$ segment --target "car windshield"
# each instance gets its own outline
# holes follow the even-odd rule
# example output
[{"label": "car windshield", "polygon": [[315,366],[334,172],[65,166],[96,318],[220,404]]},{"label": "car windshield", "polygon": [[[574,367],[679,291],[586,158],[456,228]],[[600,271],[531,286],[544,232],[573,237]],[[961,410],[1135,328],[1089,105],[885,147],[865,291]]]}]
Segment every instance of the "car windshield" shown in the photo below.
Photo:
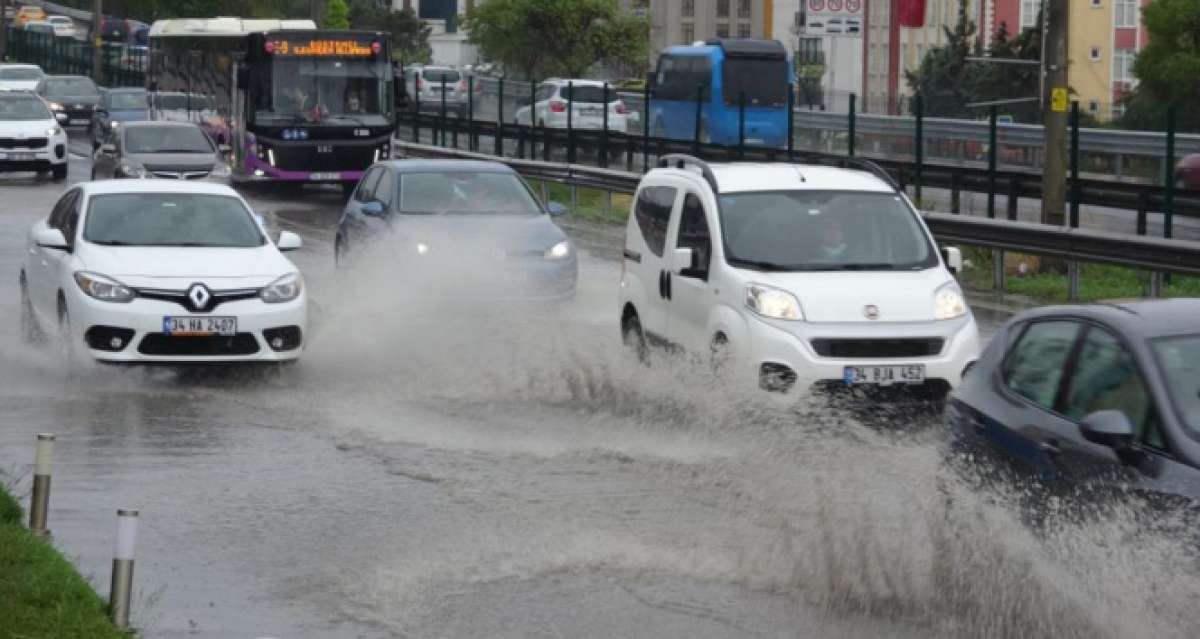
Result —
[{"label": "car windshield", "polygon": [[401,176],[399,209],[401,213],[414,214],[476,214],[533,215],[541,213],[541,208],[520,178],[512,174],[481,172],[454,172],[450,173],[406,173]]},{"label": "car windshield", "polygon": [[23,96],[0,96],[0,121],[27,120],[49,120],[54,119],[45,104],[39,99],[29,95]]},{"label": "car windshield", "polygon": [[0,80],[19,81],[36,81],[42,79],[45,74],[38,69],[26,67],[24,68],[0,68]]},{"label": "car windshield", "polygon": [[118,246],[164,246],[244,248],[263,246],[265,239],[251,213],[238,198],[226,195],[186,193],[125,193],[98,195],[91,198],[82,238],[95,244]]},{"label": "car windshield", "polygon": [[98,96],[98,91],[95,85],[90,79],[84,78],[76,79],[59,79],[47,80],[45,85],[47,95],[54,96]]},{"label": "car windshield", "polygon": [[146,94],[138,92],[123,92],[119,93],[112,93],[108,97],[109,108],[115,110],[135,110],[147,108],[147,99]]},{"label": "car windshield", "polygon": [[213,153],[215,149],[208,137],[200,128],[192,126],[150,126],[148,127],[132,127],[126,130],[124,135],[125,151],[129,153]]},{"label": "car windshield", "polygon": [[811,191],[729,193],[720,196],[721,219],[728,262],[732,264],[761,270],[790,271],[884,270],[918,270],[938,265],[936,254],[916,216],[901,197],[890,193]]},{"label": "car windshield", "polygon": [[[603,87],[586,85],[584,86],[564,86],[561,90],[562,98],[576,103],[597,104],[603,104],[605,100],[605,92]],[[616,91],[610,89],[608,93],[609,102],[617,99]]]},{"label": "car windshield", "polygon": [[1200,438],[1200,335],[1189,335],[1159,338],[1152,341],[1154,351],[1166,382],[1167,387],[1180,420],[1193,436]]}]

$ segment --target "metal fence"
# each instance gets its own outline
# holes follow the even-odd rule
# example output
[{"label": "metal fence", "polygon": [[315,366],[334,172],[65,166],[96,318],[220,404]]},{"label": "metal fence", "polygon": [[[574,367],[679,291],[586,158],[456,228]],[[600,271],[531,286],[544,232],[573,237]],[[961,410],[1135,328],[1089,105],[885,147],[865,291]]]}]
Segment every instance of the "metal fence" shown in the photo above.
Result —
[{"label": "metal fence", "polygon": [[48,33],[40,33],[9,27],[8,32],[8,54],[11,60],[37,65],[49,74],[92,75],[94,58],[97,54],[101,56],[101,78],[92,78],[98,85],[111,87],[144,86],[147,62],[147,58],[134,48],[125,45],[106,43],[98,49],[89,41],[66,37],[58,37]]}]

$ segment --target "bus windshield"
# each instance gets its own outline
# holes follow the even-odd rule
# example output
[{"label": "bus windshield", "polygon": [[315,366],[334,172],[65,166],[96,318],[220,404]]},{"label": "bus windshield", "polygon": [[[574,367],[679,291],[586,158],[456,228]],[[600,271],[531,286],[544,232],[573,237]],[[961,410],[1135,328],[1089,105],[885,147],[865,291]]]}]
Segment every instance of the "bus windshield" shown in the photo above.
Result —
[{"label": "bus windshield", "polygon": [[369,60],[317,58],[278,58],[271,63],[270,74],[260,79],[260,91],[255,97],[255,122],[266,125],[315,124],[378,126],[387,125],[388,91],[387,79],[391,72],[385,63]]}]

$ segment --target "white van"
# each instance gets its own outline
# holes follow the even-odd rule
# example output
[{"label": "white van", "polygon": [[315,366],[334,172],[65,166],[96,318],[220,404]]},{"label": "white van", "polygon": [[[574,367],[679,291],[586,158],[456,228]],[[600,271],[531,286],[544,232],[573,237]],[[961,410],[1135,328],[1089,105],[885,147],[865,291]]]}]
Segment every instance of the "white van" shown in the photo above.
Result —
[{"label": "white van", "polygon": [[931,233],[907,197],[884,171],[870,162],[850,160],[865,170],[777,163],[707,164],[690,156],[668,155],[641,179],[629,218],[619,292],[620,323],[625,341],[644,354],[647,345],[664,344],[717,358],[742,374],[756,376],[761,388],[785,391],[800,384],[919,386],[941,395],[960,382],[965,368],[976,358],[980,347],[977,325],[954,275],[962,264],[961,252],[951,247],[939,253]]}]

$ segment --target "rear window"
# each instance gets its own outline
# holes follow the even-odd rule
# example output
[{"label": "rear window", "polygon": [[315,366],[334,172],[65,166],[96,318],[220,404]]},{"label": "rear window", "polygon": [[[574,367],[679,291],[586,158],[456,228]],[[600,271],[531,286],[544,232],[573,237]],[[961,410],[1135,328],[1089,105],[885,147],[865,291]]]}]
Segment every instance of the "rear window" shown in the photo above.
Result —
[{"label": "rear window", "polygon": [[671,187],[644,187],[639,193],[635,208],[635,216],[642,235],[647,245],[654,254],[661,257],[664,251],[668,225],[677,190]]},{"label": "rear window", "polygon": [[85,78],[78,78],[74,79],[60,79],[48,80],[46,83],[46,90],[48,95],[81,96],[98,96],[98,91],[95,84],[89,79]]},{"label": "rear window", "polygon": [[212,109],[213,105],[212,99],[206,96],[198,95],[189,96],[182,94],[171,94],[161,95],[156,96],[156,102],[159,108],[167,110],[203,110]]},{"label": "rear window", "polygon": [[110,109],[117,110],[138,110],[147,108],[147,98],[145,93],[137,92],[122,92],[120,93],[111,93],[108,97],[108,105]]},{"label": "rear window", "polygon": [[744,94],[746,106],[784,106],[787,100],[788,78],[787,62],[783,60],[735,59],[724,60],[722,74],[724,99],[727,105],[739,105],[739,95]]},{"label": "rear window", "polygon": [[[564,86],[561,91],[561,96],[565,99],[573,102],[584,103],[601,104],[605,103],[604,87],[588,86],[578,86],[570,87]],[[609,101],[613,101],[617,99],[616,92],[610,89],[607,96]]]},{"label": "rear window", "polygon": [[39,80],[44,77],[44,73],[37,69],[33,68],[0,68],[0,80],[23,81],[34,81]]},{"label": "rear window", "polygon": [[424,80],[432,82],[443,82],[456,83],[460,81],[462,76],[460,72],[455,70],[427,69],[422,71],[422,76]]}]

